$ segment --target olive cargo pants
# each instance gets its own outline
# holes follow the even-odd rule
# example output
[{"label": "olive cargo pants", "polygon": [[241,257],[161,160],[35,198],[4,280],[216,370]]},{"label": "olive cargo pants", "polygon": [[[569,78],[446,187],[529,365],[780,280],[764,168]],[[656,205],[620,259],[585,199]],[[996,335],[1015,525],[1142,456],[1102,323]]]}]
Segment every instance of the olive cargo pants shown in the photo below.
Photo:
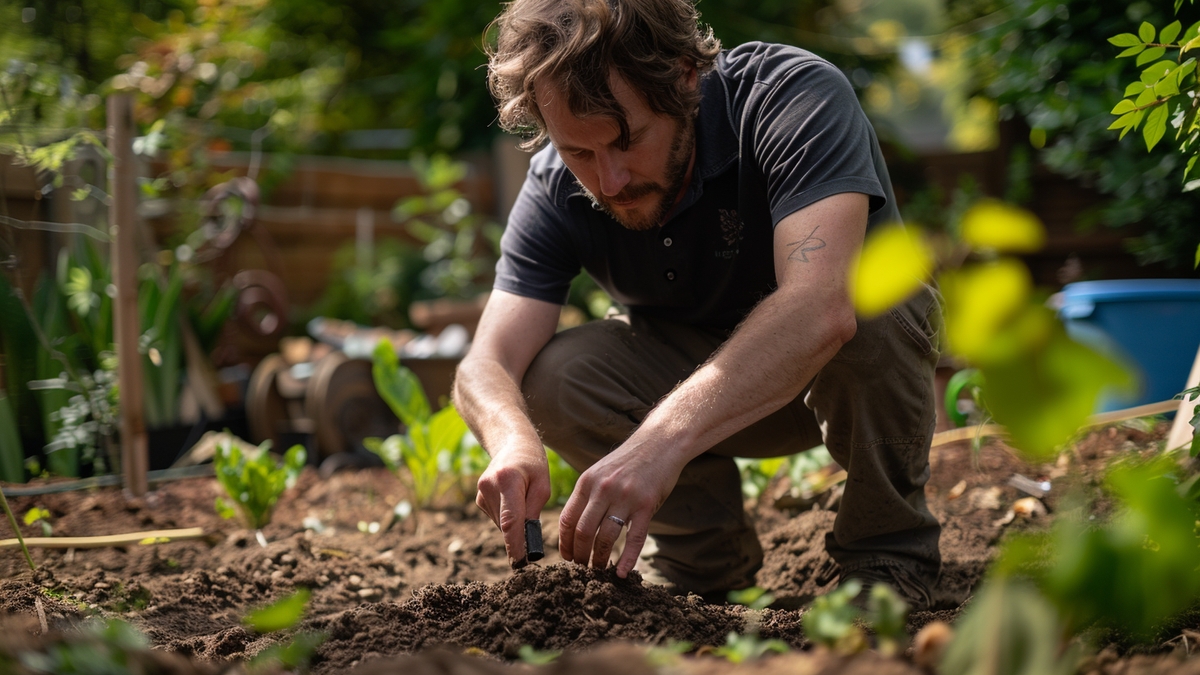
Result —
[{"label": "olive cargo pants", "polygon": [[[875,566],[901,565],[932,584],[940,567],[939,524],[926,507],[924,487],[929,477],[928,455],[936,417],[932,375],[938,359],[937,336],[941,314],[935,293],[927,287],[903,304],[872,320],[859,320],[857,332],[792,403],[711,448],[684,467],[677,486],[654,517],[639,569],[649,566],[679,590],[705,594],[752,585],[764,552],[744,512],[739,473],[732,458],[791,455],[823,443],[849,476],[832,532],[827,535],[826,548],[845,573]],[[609,319],[566,330],[555,336],[533,361],[522,383],[529,411],[545,442],[581,472],[628,438],[657,402],[706,360],[727,337],[726,333],[632,315],[629,322]]]}]

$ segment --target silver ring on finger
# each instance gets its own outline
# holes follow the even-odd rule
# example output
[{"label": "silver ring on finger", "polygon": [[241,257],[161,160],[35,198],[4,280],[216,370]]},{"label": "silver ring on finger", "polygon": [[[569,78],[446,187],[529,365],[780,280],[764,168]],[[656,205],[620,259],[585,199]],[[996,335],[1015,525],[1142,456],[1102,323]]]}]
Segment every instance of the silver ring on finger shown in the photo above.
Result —
[{"label": "silver ring on finger", "polygon": [[626,525],[626,521],[614,515],[607,515],[607,519],[611,520],[616,523],[621,527],[623,527]]}]

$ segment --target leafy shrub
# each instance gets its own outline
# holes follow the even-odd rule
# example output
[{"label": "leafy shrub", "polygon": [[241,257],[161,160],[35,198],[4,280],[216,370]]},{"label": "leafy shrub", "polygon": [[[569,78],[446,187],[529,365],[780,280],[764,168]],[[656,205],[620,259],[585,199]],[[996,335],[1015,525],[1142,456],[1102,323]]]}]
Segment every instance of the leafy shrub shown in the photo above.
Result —
[{"label": "leafy shrub", "polygon": [[1149,641],[1168,619],[1200,601],[1200,543],[1194,527],[1200,518],[1200,508],[1195,500],[1183,494],[1193,481],[1180,482],[1179,469],[1171,458],[1160,458],[1146,463],[1122,463],[1111,470],[1105,480],[1106,490],[1120,505],[1117,515],[1099,527],[1083,521],[1081,508],[1075,517],[1060,517],[1051,533],[1015,538],[1007,544],[994,572],[1001,576],[1019,576],[1031,578],[1060,612],[1069,629],[1079,630],[1095,625],[1118,629],[1135,638]]},{"label": "leafy shrub", "polygon": [[270,522],[274,506],[284,491],[295,484],[307,459],[306,451],[301,445],[295,445],[285,453],[282,464],[277,464],[268,451],[270,444],[266,441],[254,451],[245,453],[234,443],[226,441],[218,445],[214,458],[215,472],[218,482],[229,499],[217,496],[215,506],[218,514],[225,518],[239,517],[249,529],[259,530]]}]

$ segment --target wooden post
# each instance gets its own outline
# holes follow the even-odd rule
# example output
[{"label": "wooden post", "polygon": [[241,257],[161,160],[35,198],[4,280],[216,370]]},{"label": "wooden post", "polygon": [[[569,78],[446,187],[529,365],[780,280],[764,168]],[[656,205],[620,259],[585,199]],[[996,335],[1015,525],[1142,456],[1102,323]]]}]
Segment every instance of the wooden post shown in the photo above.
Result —
[{"label": "wooden post", "polygon": [[107,124],[108,146],[113,158],[110,166],[109,185],[111,195],[110,228],[113,238],[111,249],[113,275],[117,293],[114,304],[115,336],[118,354],[118,380],[120,391],[120,426],[122,467],[125,488],[135,496],[144,496],[148,490],[148,444],[144,418],[144,400],[142,363],[138,348],[140,333],[138,311],[136,274],[138,265],[136,246],[137,224],[136,176],[132,146],[133,135],[132,98],[127,94],[112,94],[107,100]]},{"label": "wooden post", "polygon": [[[1191,442],[1194,432],[1190,422],[1195,410],[1200,403],[1200,399],[1191,402],[1186,396],[1180,403],[1168,437],[1166,449],[1171,450],[1182,447]],[[1198,349],[1192,368],[1184,387],[1188,388],[1200,386],[1200,349]]]}]

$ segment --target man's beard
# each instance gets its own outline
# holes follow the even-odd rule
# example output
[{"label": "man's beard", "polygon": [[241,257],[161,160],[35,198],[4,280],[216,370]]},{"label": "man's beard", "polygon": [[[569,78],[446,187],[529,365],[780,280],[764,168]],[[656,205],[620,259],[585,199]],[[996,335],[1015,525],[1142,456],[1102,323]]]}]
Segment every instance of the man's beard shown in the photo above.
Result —
[{"label": "man's beard", "polygon": [[[676,203],[676,199],[684,185],[695,144],[694,121],[690,120],[680,120],[669,150],[665,174],[665,183],[649,182],[626,186],[621,192],[610,198],[598,197],[577,181],[579,186],[597,209],[607,214],[628,230],[647,231],[658,227]],[[620,213],[611,202],[626,202],[656,193],[660,196],[657,205],[644,216],[639,213],[628,212]]]}]

